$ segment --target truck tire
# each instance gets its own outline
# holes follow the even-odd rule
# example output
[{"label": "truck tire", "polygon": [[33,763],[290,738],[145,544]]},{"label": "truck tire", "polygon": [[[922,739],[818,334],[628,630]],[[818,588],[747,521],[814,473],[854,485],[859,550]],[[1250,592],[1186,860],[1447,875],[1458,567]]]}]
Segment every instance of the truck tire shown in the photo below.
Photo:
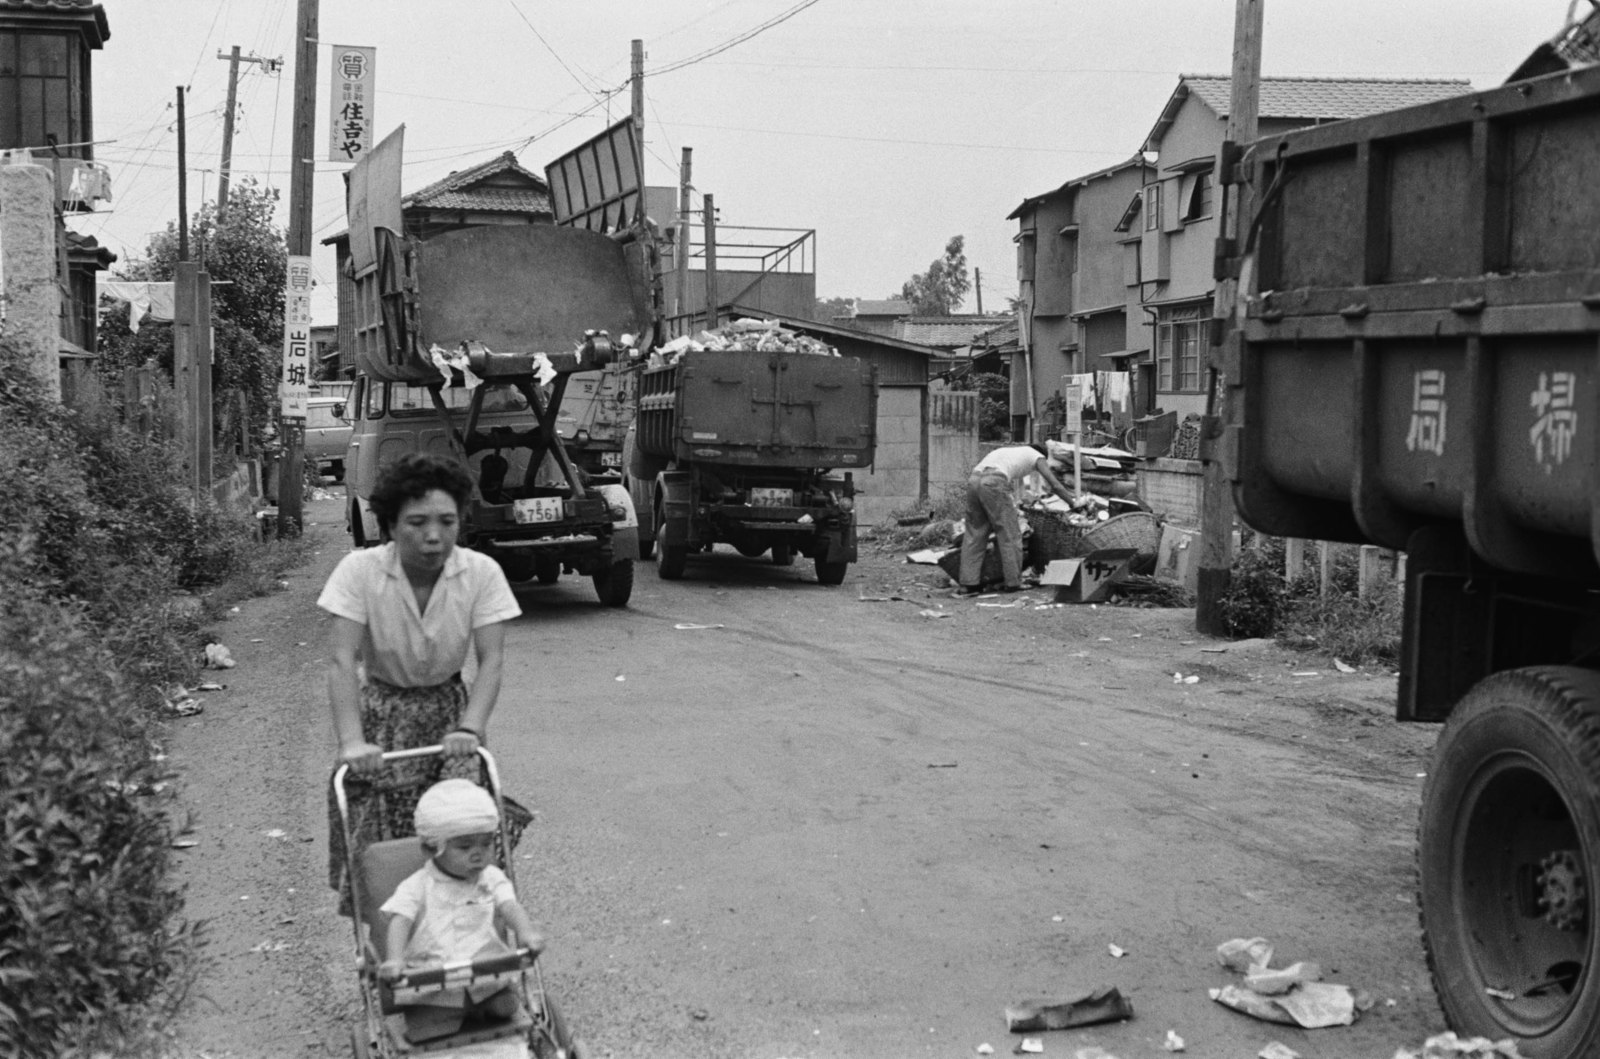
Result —
[{"label": "truck tire", "polygon": [[685,544],[668,545],[665,541],[665,516],[658,509],[656,517],[655,550],[658,576],[665,580],[680,580],[684,575],[687,557],[687,548]]},{"label": "truck tire", "polygon": [[614,607],[623,607],[628,603],[633,588],[634,578],[634,563],[630,558],[614,562],[608,567],[592,575],[592,579],[598,598],[603,605]]},{"label": "truck tire", "polygon": [[547,586],[557,583],[561,573],[561,564],[557,561],[541,561],[535,564],[534,575],[539,584]]},{"label": "truck tire", "polygon": [[771,560],[773,565],[783,567],[792,565],[794,560],[793,547],[788,544],[774,544],[771,549]]},{"label": "truck tire", "polygon": [[508,582],[515,583],[525,582],[534,577],[536,572],[536,568],[533,558],[529,555],[512,552],[501,552],[495,556]]},{"label": "truck tire", "polygon": [[1417,854],[1419,911],[1428,966],[1447,1021],[1459,1033],[1517,1040],[1524,1054],[1542,1059],[1582,1059],[1600,1050],[1600,934],[1596,921],[1600,884],[1593,880],[1600,844],[1600,674],[1570,667],[1532,667],[1496,673],[1477,684],[1455,707],[1439,739],[1423,793]]},{"label": "truck tire", "polygon": [[827,562],[820,558],[814,560],[818,584],[833,586],[841,584],[844,580],[849,566],[849,562]]},{"label": "truck tire", "polygon": [[747,558],[755,558],[767,551],[767,547],[759,542],[746,539],[734,543],[735,550],[741,555]]}]

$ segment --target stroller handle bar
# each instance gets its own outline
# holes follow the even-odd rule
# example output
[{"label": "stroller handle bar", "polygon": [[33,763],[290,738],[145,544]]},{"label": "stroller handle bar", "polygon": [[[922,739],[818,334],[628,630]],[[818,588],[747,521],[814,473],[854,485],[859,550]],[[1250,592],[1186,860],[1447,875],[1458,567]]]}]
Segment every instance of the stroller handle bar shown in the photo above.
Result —
[{"label": "stroller handle bar", "polygon": [[[436,744],[427,746],[388,751],[382,754],[382,759],[385,764],[424,757],[443,756],[443,746]],[[351,772],[349,764],[341,761],[336,767],[331,778],[332,787],[342,816],[349,810],[345,790],[345,782]],[[481,761],[490,781],[490,789],[498,805],[500,801],[500,780],[495,761],[491,753],[480,743],[475,752]]]}]

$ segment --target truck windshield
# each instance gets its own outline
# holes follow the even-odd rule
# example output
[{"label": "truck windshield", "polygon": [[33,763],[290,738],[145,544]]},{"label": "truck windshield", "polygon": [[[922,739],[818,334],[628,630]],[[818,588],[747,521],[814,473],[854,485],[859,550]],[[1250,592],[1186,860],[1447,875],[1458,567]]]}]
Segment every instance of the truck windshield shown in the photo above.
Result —
[{"label": "truck windshield", "polygon": [[[433,415],[435,410],[432,399],[427,387],[390,384],[389,411],[397,416]],[[527,407],[526,399],[513,388],[501,386],[491,389],[485,398],[484,412],[520,411]],[[443,391],[444,404],[452,411],[466,412],[471,404],[473,391],[463,386],[450,386]]]}]

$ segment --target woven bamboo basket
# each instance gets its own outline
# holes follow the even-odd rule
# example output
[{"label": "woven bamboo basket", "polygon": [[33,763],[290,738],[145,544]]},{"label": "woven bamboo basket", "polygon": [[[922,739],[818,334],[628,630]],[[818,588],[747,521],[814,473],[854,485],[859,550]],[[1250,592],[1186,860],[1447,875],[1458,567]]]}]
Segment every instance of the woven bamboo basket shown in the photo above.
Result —
[{"label": "woven bamboo basket", "polygon": [[1161,531],[1159,520],[1149,512],[1131,512],[1107,520],[1087,529],[1082,536],[1086,551],[1119,548],[1133,548],[1142,556],[1156,556],[1159,550]]},{"label": "woven bamboo basket", "polygon": [[1085,546],[1084,528],[1069,522],[1065,516],[1045,510],[1026,510],[1025,515],[1031,531],[1026,546],[1028,566],[1041,571],[1050,561],[1083,556],[1091,549]]},{"label": "woven bamboo basket", "polygon": [[[980,585],[996,584],[1003,580],[1003,569],[994,543],[991,541],[986,548],[980,574]],[[954,581],[960,582],[961,547],[957,546],[948,550],[938,561],[939,567]]]}]

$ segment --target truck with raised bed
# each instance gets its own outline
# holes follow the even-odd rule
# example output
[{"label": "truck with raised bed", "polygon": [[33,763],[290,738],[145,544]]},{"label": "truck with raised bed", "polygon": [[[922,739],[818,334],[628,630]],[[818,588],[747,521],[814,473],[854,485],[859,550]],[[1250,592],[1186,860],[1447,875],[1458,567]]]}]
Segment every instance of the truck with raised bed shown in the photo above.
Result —
[{"label": "truck with raised bed", "polygon": [[726,543],[748,558],[769,554],[774,565],[789,566],[797,554],[813,559],[818,583],[840,585],[857,554],[854,471],[869,466],[874,456],[877,394],[875,368],[858,358],[783,350],[700,349],[679,351],[670,362],[642,368],[637,383],[637,409],[627,445],[627,479],[640,520],[641,555],[655,554],[658,574],[669,581],[684,577],[690,557],[709,553],[717,542]]},{"label": "truck with raised bed", "polygon": [[1252,182],[1259,206],[1234,267],[1240,268],[1240,321],[1218,350],[1225,395],[1220,452],[1241,518],[1260,532],[1281,537],[1373,543],[1405,552],[1403,639],[1397,706],[1398,720],[1442,724],[1422,791],[1416,860],[1422,938],[1438,999],[1452,1028],[1468,1035],[1515,1039],[1524,1057],[1574,1059],[1600,1055],[1600,333],[1600,69],[1591,64],[1421,106],[1259,139],[1236,168],[1224,152],[1225,171]]},{"label": "truck with raised bed", "polygon": [[[400,226],[398,146],[385,162],[388,140],[358,166],[352,182],[352,248],[360,235],[368,264],[355,251],[343,278],[352,288],[339,306],[354,317],[350,324],[358,373],[347,411],[353,422],[346,462],[347,524],[357,546],[377,543],[381,534],[369,506],[380,467],[407,451],[454,453],[475,476],[476,490],[462,528],[462,543],[496,559],[512,582],[555,583],[564,572],[590,577],[601,603],[622,607],[630,598],[638,549],[637,518],[619,474],[608,479],[584,472],[567,451],[586,439],[562,434],[563,402],[572,379],[606,370],[622,355],[611,338],[655,333],[654,256],[645,224],[608,232],[551,224],[476,224],[407,235]],[[387,191],[365,192],[380,177],[362,167],[383,164],[392,175]]]}]

